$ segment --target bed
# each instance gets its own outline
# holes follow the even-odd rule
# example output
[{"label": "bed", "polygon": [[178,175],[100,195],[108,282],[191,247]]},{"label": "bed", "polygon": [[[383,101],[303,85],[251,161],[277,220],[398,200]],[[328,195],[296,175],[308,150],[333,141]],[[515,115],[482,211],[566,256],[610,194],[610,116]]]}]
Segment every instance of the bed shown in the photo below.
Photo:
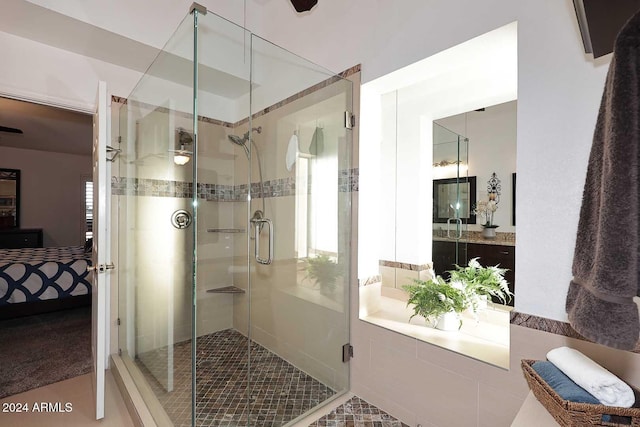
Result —
[{"label": "bed", "polygon": [[0,319],[4,319],[91,304],[91,275],[86,268],[91,265],[91,253],[85,253],[84,246],[74,246],[70,247],[0,249]]}]

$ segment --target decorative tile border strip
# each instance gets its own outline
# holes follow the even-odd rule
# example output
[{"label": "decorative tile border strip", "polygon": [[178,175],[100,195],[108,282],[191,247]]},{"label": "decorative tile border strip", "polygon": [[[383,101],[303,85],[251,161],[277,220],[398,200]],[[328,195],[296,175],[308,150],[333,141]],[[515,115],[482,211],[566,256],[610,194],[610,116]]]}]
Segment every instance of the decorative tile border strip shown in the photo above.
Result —
[{"label": "decorative tile border strip", "polygon": [[[193,186],[191,182],[137,178],[129,178],[112,176],[111,181],[113,195],[191,198],[193,194]],[[249,184],[235,185],[226,185],[199,183],[197,187],[198,198],[214,201],[247,201]],[[251,183],[252,198],[263,198],[263,190],[265,198],[292,196],[296,195],[296,184],[294,176],[266,181],[261,186],[259,182]],[[339,180],[343,178],[349,183],[339,185],[339,192],[357,191],[358,177],[358,168],[345,171],[340,171]]]},{"label": "decorative tile border strip", "polygon": [[353,168],[349,169],[339,171],[338,186],[340,192],[355,192],[359,191],[359,168]]},{"label": "decorative tile border strip", "polygon": [[337,74],[339,75],[339,76],[343,78],[347,78],[361,71],[361,64],[357,64]]},{"label": "decorative tile border strip", "polygon": [[363,279],[359,279],[359,287],[361,287],[371,285],[377,283],[381,283],[382,279],[381,275],[374,275],[376,276],[371,276]]},{"label": "decorative tile border strip", "polygon": [[[510,314],[510,323],[515,325],[568,337],[590,342],[593,342],[582,336],[573,329],[569,323],[533,315],[512,311]],[[631,351],[634,353],[640,353],[640,343],[637,343],[635,348]]]},{"label": "decorative tile border strip", "polygon": [[394,261],[383,260],[379,260],[379,264],[380,266],[396,268],[412,271],[421,271],[428,270],[432,268],[432,264],[430,263],[418,265],[416,264],[406,263]]},{"label": "decorative tile border strip", "polygon": [[128,178],[112,176],[111,180],[112,192],[113,195],[128,195],[143,196],[166,197],[175,197],[188,198],[192,197],[193,192],[192,183],[188,182],[167,180],[148,179]]},{"label": "decorative tile border strip", "polygon": [[127,98],[113,95],[112,94],[111,99],[112,103],[116,103],[124,105],[126,105],[128,102]]},{"label": "decorative tile border strip", "polygon": [[[379,260],[379,266],[405,270],[408,271],[413,271],[420,272],[433,269],[433,264],[431,263],[422,264],[422,265],[393,261],[383,260]],[[374,275],[358,280],[358,286],[362,287],[382,282],[382,275]]]},{"label": "decorative tile border strip", "polygon": [[202,198],[211,201],[247,201],[246,195],[243,199],[238,198],[237,192],[233,185],[228,185],[210,184],[202,183],[197,184],[198,194],[198,198]]}]

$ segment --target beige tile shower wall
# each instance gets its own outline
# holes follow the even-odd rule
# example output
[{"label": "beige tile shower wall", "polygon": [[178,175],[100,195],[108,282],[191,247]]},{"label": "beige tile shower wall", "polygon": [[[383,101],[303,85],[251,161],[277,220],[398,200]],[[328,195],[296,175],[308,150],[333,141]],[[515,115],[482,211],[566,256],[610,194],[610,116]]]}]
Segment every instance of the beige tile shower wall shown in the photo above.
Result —
[{"label": "beige tile shower wall", "polygon": [[[121,294],[119,311],[124,323],[119,333],[127,336],[120,340],[131,356],[191,338],[193,229],[178,230],[171,225],[170,218],[177,209],[184,209],[193,213],[192,198],[184,194],[158,193],[153,186],[165,187],[168,182],[192,182],[193,160],[183,166],[174,165],[170,150],[175,148],[175,128],[191,129],[190,120],[166,109],[147,111],[132,109],[129,119],[136,122],[135,132],[131,129],[123,138],[120,175],[131,179],[124,194],[116,197],[119,208],[119,289]],[[200,335],[232,327],[232,303],[230,295],[208,294],[205,289],[219,285],[228,285],[229,278],[222,275],[233,249],[225,236],[206,232],[208,228],[228,227],[227,223],[232,221],[233,210],[231,206],[224,206],[199,199],[198,237],[199,275],[197,290],[198,314],[195,331]],[[224,152],[221,142],[225,135],[223,127],[202,123],[198,178],[201,182],[226,184],[233,179],[233,156]],[[136,188],[132,182],[138,179]]]},{"label": "beige tile shower wall", "polygon": [[387,265],[380,265],[379,269],[382,287],[389,288],[402,289],[404,285],[412,284],[414,280],[428,280],[432,277],[427,266],[411,266],[412,269],[408,269],[404,263],[405,267],[395,267]]},{"label": "beige tile shower wall", "polygon": [[[201,336],[232,327],[233,307],[233,295],[209,293],[206,290],[233,285],[233,277],[229,268],[233,258],[235,236],[245,234],[238,234],[222,232],[208,232],[212,229],[224,229],[245,228],[243,224],[235,224],[234,219],[234,202],[220,201],[208,201],[204,198],[198,198],[198,207],[197,230],[198,234],[197,245],[198,268],[197,273],[197,296],[196,335]],[[234,147],[227,140],[228,128],[216,124],[200,121],[198,127],[198,183],[234,186],[234,169],[235,158]]]},{"label": "beige tile shower wall", "polygon": [[[295,195],[265,198],[266,217],[272,219],[275,229],[275,261],[271,266],[258,265],[253,258],[253,240],[248,249],[239,245],[235,247],[235,265],[239,266],[233,280],[235,286],[247,288],[247,272],[241,268],[246,262],[249,249],[251,262],[251,308],[248,294],[234,296],[234,328],[243,333],[248,332],[248,316],[251,311],[251,338],[337,391],[348,387],[347,365],[341,361],[341,346],[348,342],[348,331],[346,325],[346,312],[335,299],[322,295],[309,284],[300,285],[305,274],[297,258],[295,247],[296,238],[295,221]],[[291,136],[297,131],[301,152],[307,151],[316,126],[324,125],[326,150],[331,150],[331,144],[339,138],[331,128],[345,116],[343,111],[334,111],[332,116],[328,111],[301,112],[329,97],[338,95],[338,88],[331,86],[253,119],[252,127],[262,126],[262,134],[253,133],[253,137],[259,151],[265,181],[295,177],[295,168],[288,172],[285,165],[285,156]],[[246,158],[239,147],[236,151],[236,185],[246,183],[248,175]],[[238,225],[247,219],[246,204],[236,203],[235,221]],[[254,153],[251,182],[258,183],[260,179]],[[262,207],[262,199],[256,198],[251,201],[250,213]],[[234,129],[234,134],[241,135],[248,129],[246,125]],[[265,229],[262,239],[262,248],[266,247],[267,234]],[[337,169],[333,177],[337,193]],[[318,230],[322,231],[321,224],[313,224]],[[332,297],[344,300],[342,295]],[[336,215],[332,210],[326,215]],[[237,235],[236,242],[242,239]]]},{"label": "beige tile shower wall", "polygon": [[[123,203],[124,209],[121,213],[121,231],[126,237],[126,247],[120,246],[126,253],[127,279],[123,285],[134,287],[133,296],[135,308],[132,312],[135,335],[135,354],[139,355],[144,352],[188,339],[191,335],[191,257],[192,237],[189,229],[181,230],[172,227],[170,220],[172,213],[179,209],[191,210],[189,198],[142,195],[126,195]],[[170,150],[174,141],[174,129],[179,126],[188,126],[188,122],[160,108],[153,111],[133,110],[136,117],[136,134],[126,138],[122,154],[124,165],[120,170],[121,175],[131,178],[165,181],[187,181],[191,179],[191,171],[186,167],[179,167],[174,164]]]},{"label": "beige tile shower wall", "polygon": [[128,204],[133,206],[136,212],[134,222],[126,234],[130,236],[129,257],[127,261],[129,283],[136,286],[136,312],[135,321],[137,334],[136,349],[137,354],[191,338],[190,285],[191,266],[189,262],[191,251],[191,237],[188,230],[179,230],[172,227],[168,219],[176,209],[188,209],[188,199],[161,197],[134,197],[129,197]]}]

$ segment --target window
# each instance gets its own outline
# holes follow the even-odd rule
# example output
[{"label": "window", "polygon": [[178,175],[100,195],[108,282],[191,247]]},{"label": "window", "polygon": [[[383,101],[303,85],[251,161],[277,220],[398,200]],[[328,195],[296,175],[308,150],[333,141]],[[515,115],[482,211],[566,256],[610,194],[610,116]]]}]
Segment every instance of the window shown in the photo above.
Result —
[{"label": "window", "polygon": [[85,241],[87,241],[93,237],[93,181],[88,177],[84,177],[84,215],[85,221],[84,225]]}]

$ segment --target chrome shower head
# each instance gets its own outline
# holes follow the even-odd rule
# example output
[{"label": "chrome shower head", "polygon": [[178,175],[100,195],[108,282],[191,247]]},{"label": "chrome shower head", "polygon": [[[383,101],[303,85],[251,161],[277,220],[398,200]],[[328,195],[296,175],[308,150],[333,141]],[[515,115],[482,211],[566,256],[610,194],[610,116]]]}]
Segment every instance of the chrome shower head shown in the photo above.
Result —
[{"label": "chrome shower head", "polygon": [[193,141],[193,137],[189,132],[182,128],[177,128],[178,138],[178,142],[180,145],[184,145],[191,144]]},{"label": "chrome shower head", "polygon": [[[228,138],[234,143],[238,145],[244,145],[248,141],[250,136],[250,132],[248,131],[241,137],[237,135],[229,135]],[[250,129],[253,132],[257,132],[259,135],[262,131],[262,127],[260,125],[259,127]]]},{"label": "chrome shower head", "polygon": [[[245,153],[249,158],[249,148],[246,143],[250,137],[250,133],[248,130],[242,137],[235,135],[228,135],[229,140],[235,144],[243,147]],[[259,127],[250,129],[252,132],[256,132],[260,134],[262,132],[262,128],[260,125]]]},{"label": "chrome shower head", "polygon": [[245,142],[246,142],[248,138],[248,134],[245,134],[244,138],[237,135],[228,135],[229,140],[233,142],[233,143],[241,146],[245,146]]}]

